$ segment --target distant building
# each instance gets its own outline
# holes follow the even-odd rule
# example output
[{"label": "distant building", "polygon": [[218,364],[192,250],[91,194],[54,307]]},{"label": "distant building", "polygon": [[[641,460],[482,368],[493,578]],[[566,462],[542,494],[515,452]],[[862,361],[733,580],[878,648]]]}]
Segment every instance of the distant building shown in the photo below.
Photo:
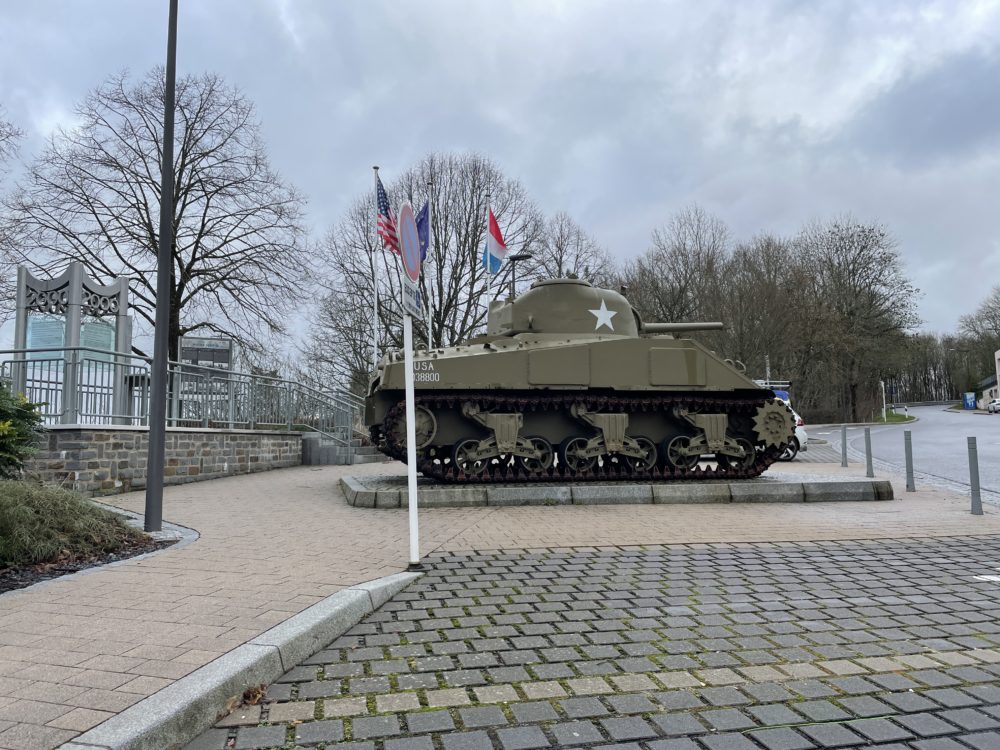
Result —
[{"label": "distant building", "polygon": [[1000,349],[994,353],[995,374],[980,383],[982,390],[982,397],[978,403],[978,408],[983,409],[992,400],[996,398],[1000,398]]}]

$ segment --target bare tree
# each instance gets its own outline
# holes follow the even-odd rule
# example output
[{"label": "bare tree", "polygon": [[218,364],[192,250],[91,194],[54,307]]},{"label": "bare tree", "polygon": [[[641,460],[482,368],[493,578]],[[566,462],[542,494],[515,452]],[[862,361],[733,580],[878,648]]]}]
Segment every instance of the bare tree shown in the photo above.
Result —
[{"label": "bare tree", "polygon": [[[424,299],[430,301],[433,310],[430,339],[434,346],[449,346],[480,332],[486,320],[488,300],[504,295],[509,278],[509,263],[494,279],[485,270],[481,260],[485,244],[487,205],[492,206],[510,253],[530,248],[539,243],[543,228],[540,215],[520,183],[505,176],[493,162],[477,154],[433,154],[385,185],[393,207],[408,199],[418,211],[429,196],[428,182],[433,184],[432,235],[421,283]],[[378,272],[380,350],[401,347],[402,321],[399,297],[401,270],[398,257],[384,250],[375,232],[374,189],[354,203],[323,243],[329,278],[327,298],[315,332],[305,351],[314,369],[324,377],[357,387],[365,382],[370,371],[373,273]],[[417,343],[429,341],[425,318],[414,321]]]},{"label": "bare tree", "polygon": [[729,233],[724,223],[698,206],[691,206],[675,214],[664,227],[653,230],[651,248],[642,256],[626,266],[621,277],[628,288],[631,302],[649,320],[680,321],[696,320],[712,308],[717,297],[717,280],[728,251]]},{"label": "bare tree", "polygon": [[550,278],[565,277],[571,274],[590,280],[599,285],[611,284],[615,271],[613,261],[604,249],[566,212],[558,212],[546,221],[538,243],[533,249],[532,265],[528,275],[538,278]]},{"label": "bare tree", "polygon": [[864,224],[848,216],[825,223],[808,225],[798,237],[797,248],[813,271],[814,305],[821,319],[827,354],[824,358],[829,391],[839,391],[841,417],[856,421],[863,412],[863,399],[873,403],[879,374],[894,367],[899,348],[905,345],[905,335],[920,323],[915,311],[917,291],[904,274],[897,245],[884,226],[874,223]]},{"label": "bare tree", "polygon": [[0,108],[0,175],[8,160],[16,154],[19,141],[23,137],[23,133],[11,122],[5,119],[4,113],[2,108]]},{"label": "bare tree", "polygon": [[[15,273],[14,264],[10,262],[12,238],[9,231],[0,222],[0,325],[12,316],[14,311],[13,306],[15,295]],[[0,107],[0,183],[7,173],[7,163],[16,155],[20,141],[23,136],[22,131],[9,121],[5,119],[3,109]]]},{"label": "bare tree", "polygon": [[[216,75],[186,76],[177,82],[174,207],[174,236],[171,271],[170,352],[176,358],[179,336],[195,333],[231,336],[250,349],[260,348],[262,336],[281,331],[284,312],[297,296],[307,256],[302,220],[303,198],[270,167],[252,102]],[[16,259],[40,272],[57,273],[71,261],[81,261],[99,281],[125,275],[132,277],[133,310],[151,325],[154,320],[164,85],[163,69],[155,69],[133,84],[125,73],[112,77],[88,96],[76,109],[79,127],[56,132],[15,193],[6,200],[8,229],[16,238]]]}]

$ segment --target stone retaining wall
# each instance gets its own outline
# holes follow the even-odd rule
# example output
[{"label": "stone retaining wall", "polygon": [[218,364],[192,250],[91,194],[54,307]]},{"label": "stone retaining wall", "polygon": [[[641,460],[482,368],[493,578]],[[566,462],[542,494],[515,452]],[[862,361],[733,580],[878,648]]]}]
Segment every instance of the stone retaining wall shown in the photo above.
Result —
[{"label": "stone retaining wall", "polygon": [[[148,437],[148,429],[123,426],[94,427],[69,425],[51,427],[44,436],[37,452],[26,465],[28,474],[46,483],[61,485],[92,496],[114,494],[145,487]],[[203,429],[168,428],[166,435],[165,484],[177,484],[301,465],[302,449],[300,433],[263,431],[226,431]]]}]

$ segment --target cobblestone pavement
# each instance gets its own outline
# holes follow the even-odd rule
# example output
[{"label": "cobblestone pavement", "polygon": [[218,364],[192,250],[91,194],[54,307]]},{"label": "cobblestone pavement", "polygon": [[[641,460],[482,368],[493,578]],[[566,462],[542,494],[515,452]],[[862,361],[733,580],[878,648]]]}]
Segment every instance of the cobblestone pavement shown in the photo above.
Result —
[{"label": "cobblestone pavement", "polygon": [[968,537],[941,539],[551,549],[486,553],[440,553],[428,559],[430,572],[346,634],[268,687],[263,705],[242,707],[188,746],[188,750],[319,747],[365,750],[528,750],[553,747],[665,750],[808,750],[815,748],[879,747],[883,750],[998,750],[1000,742],[1000,582],[976,579],[1000,567],[1000,539]]}]

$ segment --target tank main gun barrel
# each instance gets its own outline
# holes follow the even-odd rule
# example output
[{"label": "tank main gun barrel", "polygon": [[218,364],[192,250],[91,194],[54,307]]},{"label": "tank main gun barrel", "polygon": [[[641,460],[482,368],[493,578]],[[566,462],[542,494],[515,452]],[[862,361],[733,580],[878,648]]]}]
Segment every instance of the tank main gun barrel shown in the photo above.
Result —
[{"label": "tank main gun barrel", "polygon": [[725,330],[725,325],[721,322],[675,322],[673,323],[643,323],[642,328],[642,332],[655,334],[672,333],[682,333],[713,330]]}]

